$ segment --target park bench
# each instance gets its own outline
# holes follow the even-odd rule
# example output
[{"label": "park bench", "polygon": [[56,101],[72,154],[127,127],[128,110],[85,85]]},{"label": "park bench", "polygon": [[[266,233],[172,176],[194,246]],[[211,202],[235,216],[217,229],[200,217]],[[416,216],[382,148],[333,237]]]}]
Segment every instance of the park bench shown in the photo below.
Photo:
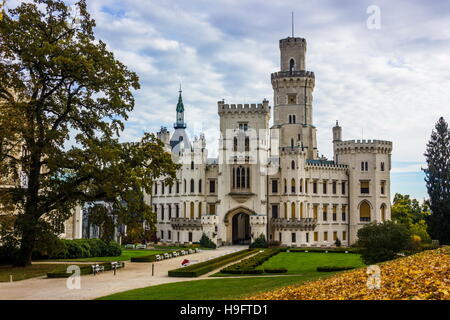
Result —
[{"label": "park bench", "polygon": [[200,251],[197,247],[195,250],[196,253],[200,252]]},{"label": "park bench", "polygon": [[157,261],[159,261],[164,260],[162,259],[165,258],[160,255],[156,255],[155,257]]},{"label": "park bench", "polygon": [[186,255],[186,251],[182,250],[181,253],[182,255]]},{"label": "park bench", "polygon": [[190,249],[188,250],[190,254],[195,253],[194,250]]},{"label": "park bench", "polygon": [[179,253],[178,252],[174,252],[173,255],[174,257],[178,257],[179,255]]},{"label": "park bench", "polygon": [[142,244],[137,244],[135,247],[135,249],[146,249],[146,245]]},{"label": "park bench", "polygon": [[127,244],[123,247],[126,249],[134,249],[135,247],[135,245],[133,244]]},{"label": "park bench", "polygon": [[104,271],[104,266],[101,266],[97,264],[95,265],[93,265],[91,266],[93,271],[94,277],[97,273],[102,272]]},{"label": "park bench", "polygon": [[169,253],[164,253],[164,258],[167,259],[171,258],[171,254]]}]

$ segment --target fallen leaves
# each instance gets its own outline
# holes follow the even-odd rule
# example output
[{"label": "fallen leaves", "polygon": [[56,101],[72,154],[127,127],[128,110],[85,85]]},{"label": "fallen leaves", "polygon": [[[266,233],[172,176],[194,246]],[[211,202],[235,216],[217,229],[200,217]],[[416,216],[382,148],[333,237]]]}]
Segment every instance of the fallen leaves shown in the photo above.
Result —
[{"label": "fallen leaves", "polygon": [[307,283],[300,286],[291,286],[252,296],[247,299],[254,300],[409,300],[450,300],[450,246],[436,250],[428,251],[380,264],[381,274],[381,289],[368,289],[367,284],[368,275],[365,268],[341,273],[331,277]]}]

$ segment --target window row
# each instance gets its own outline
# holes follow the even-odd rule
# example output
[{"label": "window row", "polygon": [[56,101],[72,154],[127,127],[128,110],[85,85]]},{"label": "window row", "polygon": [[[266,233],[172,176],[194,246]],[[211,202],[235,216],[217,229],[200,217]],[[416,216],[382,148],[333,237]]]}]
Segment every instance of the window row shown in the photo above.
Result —
[{"label": "window row", "polygon": [[[362,161],[361,164],[361,171],[365,172],[369,171],[369,166],[367,161]],[[380,162],[380,171],[385,171],[385,164],[384,162]]]},{"label": "window row", "polygon": [[[172,239],[172,231],[170,230],[168,230],[166,234],[164,231],[165,230],[160,230],[160,240],[176,240],[174,239]],[[188,232],[188,237],[187,241],[189,242],[193,242],[193,232]],[[177,242],[181,242],[180,232],[178,230],[176,233],[176,239]],[[164,237],[167,235],[167,238]]]},{"label": "window row", "polygon": [[198,202],[197,205],[193,202],[185,202],[181,204],[157,204],[153,205],[153,209],[157,216],[158,221],[163,221],[170,220],[173,218],[185,218],[196,219],[201,217],[204,213],[204,208],[206,208],[206,214],[211,215],[216,215],[216,203],[206,203]]},{"label": "window row", "polygon": [[[323,182],[318,182],[314,179],[312,182],[307,179],[300,179],[299,181],[298,188],[296,181],[293,177],[288,185],[288,179],[283,179],[283,190],[284,194],[291,193],[303,193],[308,194],[309,190],[311,190],[313,194],[318,194],[318,188],[319,184],[322,186],[321,193],[325,195],[329,193],[329,186],[331,189],[331,194],[336,195],[338,194],[338,186],[340,186],[340,194],[345,195],[346,193],[346,181],[339,182],[337,181],[333,181],[329,184],[328,180],[323,180]],[[271,180],[272,188],[272,194],[278,194],[279,191],[278,188],[279,181],[276,179]],[[307,187],[312,186],[312,190]]]},{"label": "window row", "polygon": [[[360,180],[360,194],[363,195],[368,195],[370,194],[370,190],[371,180]],[[386,185],[387,187],[386,181],[382,180],[380,181],[379,190],[381,195],[386,195]]]},{"label": "window row", "polygon": [[[272,204],[272,218],[281,218],[294,220],[296,219],[309,218],[313,218],[319,221],[319,205],[312,205],[312,214],[307,212],[311,207],[307,205],[302,202],[297,205],[295,202],[289,203],[286,202],[282,204],[282,212],[280,212],[280,204]],[[322,212],[321,221],[331,221],[335,222],[340,221],[345,222],[347,218],[347,205],[330,205],[326,204],[322,206]]]},{"label": "window row", "polygon": [[[153,188],[154,192],[154,195],[163,195],[180,194],[180,182],[178,181],[171,185],[167,185],[163,182],[158,183],[158,182],[155,183]],[[196,183],[194,179],[189,179],[189,190],[186,179],[183,179],[183,191],[185,194],[189,192],[190,193],[202,193],[203,187],[203,182],[200,178],[197,183],[197,189],[196,187]],[[216,181],[217,180],[213,179],[208,180],[208,185],[209,193],[216,193]]]}]

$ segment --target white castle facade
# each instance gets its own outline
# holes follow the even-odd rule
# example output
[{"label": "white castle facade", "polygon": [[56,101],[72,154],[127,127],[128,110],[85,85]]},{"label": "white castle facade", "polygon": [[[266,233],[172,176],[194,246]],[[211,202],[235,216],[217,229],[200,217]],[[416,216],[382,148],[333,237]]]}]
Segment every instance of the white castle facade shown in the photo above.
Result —
[{"label": "white castle facade", "polygon": [[342,140],[342,127],[337,124],[332,130],[334,157],[332,161],[318,156],[316,129],[313,120],[313,92],[315,85],[315,74],[305,69],[306,42],[304,38],[289,37],[280,41],[281,61],[281,71],[271,74],[271,81],[274,92],[273,125],[269,126],[272,109],[266,99],[260,104],[227,104],[223,101],[218,101],[218,114],[220,118],[220,135],[218,158],[208,159],[205,138],[203,134],[190,143],[184,121],[184,107],[180,90],[175,127],[173,134],[163,127],[157,136],[165,143],[167,149],[182,166],[177,175],[177,182],[171,186],[165,186],[160,180],[154,185],[153,194],[147,198],[157,215],[157,235],[163,243],[184,243],[197,242],[204,232],[218,245],[247,244],[263,233],[269,241],[278,241],[287,246],[333,246],[338,238],[344,246],[356,242],[358,229],[370,222],[379,222],[390,219],[390,177],[392,142],[376,140]]}]

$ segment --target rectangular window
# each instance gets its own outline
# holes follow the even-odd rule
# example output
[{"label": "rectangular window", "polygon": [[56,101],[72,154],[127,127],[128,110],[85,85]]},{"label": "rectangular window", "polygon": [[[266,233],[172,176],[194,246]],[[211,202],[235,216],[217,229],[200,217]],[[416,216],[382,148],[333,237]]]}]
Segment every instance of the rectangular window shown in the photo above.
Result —
[{"label": "rectangular window", "polygon": [[272,204],[272,218],[278,218],[278,214],[279,206],[276,204]]},{"label": "rectangular window", "polygon": [[179,194],[180,192],[180,183],[178,180],[176,183],[176,193]]},{"label": "rectangular window", "polygon": [[188,241],[191,242],[193,241],[193,234],[194,233],[190,232],[188,234]]},{"label": "rectangular window", "polygon": [[216,213],[216,208],[215,204],[211,204],[207,205],[209,206],[209,214],[211,215],[215,215]]},{"label": "rectangular window", "polygon": [[161,219],[163,222],[165,218],[164,205],[161,205]]},{"label": "rectangular window", "polygon": [[323,194],[327,194],[327,181],[323,181]]},{"label": "rectangular window", "polygon": [[248,129],[248,123],[239,123],[239,129],[243,131],[247,131]]},{"label": "rectangular window", "polygon": [[323,239],[324,237],[324,241],[328,241],[328,233],[326,230],[323,235],[324,235]]},{"label": "rectangular window", "polygon": [[337,192],[337,185],[336,181],[333,181],[332,188],[333,195],[334,194],[338,193]]},{"label": "rectangular window", "polygon": [[203,203],[199,202],[198,207],[198,213],[199,219],[202,215],[202,204]]},{"label": "rectangular window", "polygon": [[305,179],[305,192],[307,195],[308,191],[308,186],[309,180],[307,179]]},{"label": "rectangular window", "polygon": [[333,234],[333,241],[336,241],[337,239],[337,231],[334,231]]},{"label": "rectangular window", "polygon": [[318,232],[314,232],[314,241],[317,242],[318,240]]},{"label": "rectangular window", "polygon": [[385,195],[385,181],[381,181],[381,184],[380,189],[381,189],[380,191],[382,195]]},{"label": "rectangular window", "polygon": [[278,180],[271,180],[272,182],[272,193],[278,193]]},{"label": "rectangular window", "polygon": [[296,241],[296,233],[292,233],[291,235],[292,239],[291,238],[292,241],[290,242],[295,243]]},{"label": "rectangular window", "polygon": [[347,235],[346,231],[343,231],[342,234],[342,240],[346,241],[347,240],[346,237],[347,239]]},{"label": "rectangular window", "polygon": [[211,179],[213,180],[209,180],[209,192],[214,194],[216,192],[215,189],[215,180]]},{"label": "rectangular window", "polygon": [[306,243],[309,243],[309,234],[307,231],[306,236]]},{"label": "rectangular window", "polygon": [[279,232],[279,241],[282,242],[282,234],[283,233]]},{"label": "rectangular window", "polygon": [[172,206],[170,203],[168,206],[168,219],[171,220],[172,216]]},{"label": "rectangular window", "polygon": [[324,206],[323,209],[323,221],[327,221],[327,206]]},{"label": "rectangular window", "polygon": [[177,203],[175,208],[176,210],[176,218],[179,218],[179,206]]},{"label": "rectangular window", "polygon": [[369,181],[362,181],[360,182],[361,190],[361,194],[369,194]]},{"label": "rectangular window", "polygon": [[333,221],[337,221],[337,207],[335,204],[333,207]]},{"label": "rectangular window", "polygon": [[346,182],[342,182],[342,195],[345,195],[346,193]]},{"label": "rectangular window", "polygon": [[346,221],[346,208],[344,205],[342,208],[342,221]]},{"label": "rectangular window", "polygon": [[154,190],[156,196],[158,193],[158,184],[157,181],[154,185]]},{"label": "rectangular window", "polygon": [[316,194],[317,194],[317,182],[314,181],[313,184],[313,193]]},{"label": "rectangular window", "polygon": [[317,220],[318,218],[318,205],[314,205],[313,210],[313,218]]},{"label": "rectangular window", "polygon": [[160,231],[161,235],[161,239],[164,239],[164,231],[162,230]]},{"label": "rectangular window", "polygon": [[168,239],[171,240],[171,232],[169,229],[168,234]]}]

